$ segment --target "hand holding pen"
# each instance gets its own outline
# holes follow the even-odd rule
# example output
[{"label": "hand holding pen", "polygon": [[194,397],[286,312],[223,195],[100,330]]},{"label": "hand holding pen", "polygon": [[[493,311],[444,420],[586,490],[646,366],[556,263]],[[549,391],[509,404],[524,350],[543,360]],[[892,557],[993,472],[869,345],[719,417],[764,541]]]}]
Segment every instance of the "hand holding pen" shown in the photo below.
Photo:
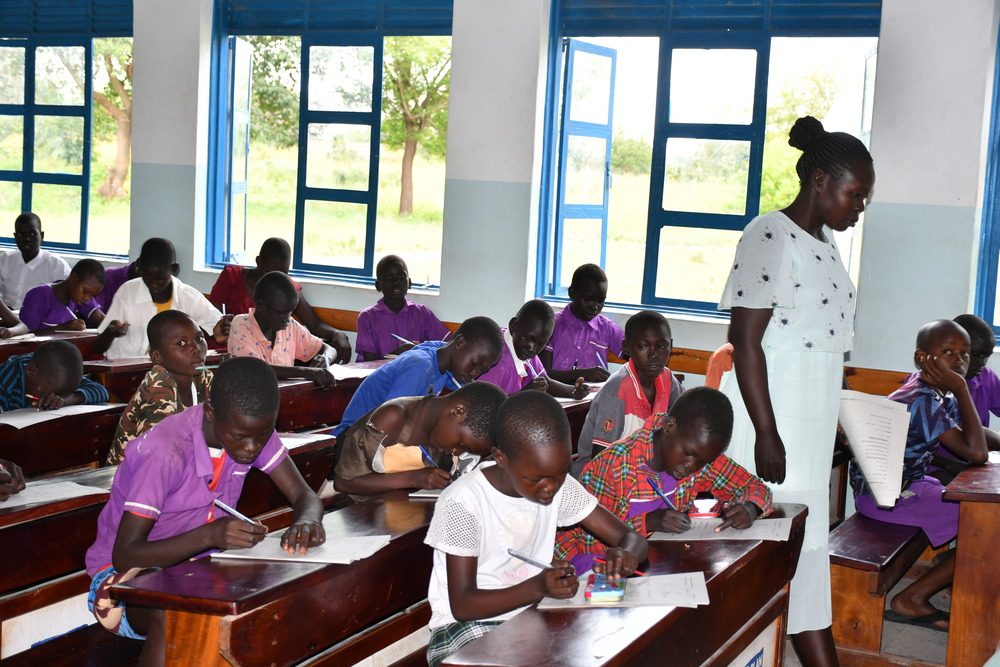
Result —
[{"label": "hand holding pen", "polygon": [[423,460],[430,467],[420,468],[409,472],[410,477],[409,481],[411,488],[426,489],[443,489],[450,483],[451,479],[450,472],[440,468],[437,462],[423,445],[419,445]]},{"label": "hand holding pen", "polygon": [[212,542],[216,547],[226,549],[251,547],[262,540],[267,534],[267,528],[258,522],[252,520],[217,498],[213,504],[232,516],[216,520],[204,525],[212,531]]},{"label": "hand holding pen", "polygon": [[[647,527],[654,530],[658,529],[666,532],[679,533],[689,530],[691,526],[691,518],[684,512],[680,512],[671,499],[662,489],[654,477],[647,477],[647,482],[656,495],[666,504],[667,508],[646,513]],[[647,473],[656,474],[647,468]]]},{"label": "hand holding pen", "polygon": [[512,548],[508,548],[508,554],[542,570],[536,578],[539,588],[540,595],[544,597],[561,598],[572,598],[576,593],[579,586],[579,581],[572,565],[568,561],[557,560],[547,564],[517,550]]}]

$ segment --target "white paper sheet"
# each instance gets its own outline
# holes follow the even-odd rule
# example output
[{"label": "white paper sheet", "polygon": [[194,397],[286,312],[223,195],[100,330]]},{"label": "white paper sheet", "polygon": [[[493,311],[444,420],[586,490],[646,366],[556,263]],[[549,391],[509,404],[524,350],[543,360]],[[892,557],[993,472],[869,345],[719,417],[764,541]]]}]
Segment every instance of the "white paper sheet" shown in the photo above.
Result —
[{"label": "white paper sheet", "polygon": [[585,600],[584,595],[588,574],[581,575],[579,588],[575,597],[568,599],[543,598],[537,609],[596,608],[616,607],[621,608],[656,606],[669,606],[692,607],[709,604],[709,597],[703,572],[692,572],[666,575],[655,575],[640,577],[632,577],[628,581],[624,598],[620,602],[608,603],[590,603]]},{"label": "white paper sheet", "polygon": [[365,378],[375,372],[379,368],[364,367],[366,368],[360,368],[350,365],[333,365],[326,368],[333,376],[338,381],[355,378]]},{"label": "white paper sheet", "polygon": [[20,429],[69,415],[83,414],[105,410],[110,407],[119,406],[124,404],[102,404],[100,405],[76,405],[63,407],[55,410],[40,411],[32,407],[9,411],[0,413],[0,424],[5,424]]},{"label": "white paper sheet", "polygon": [[27,484],[25,489],[4,501],[0,502],[0,510],[40,503],[48,503],[77,497],[109,493],[106,489],[86,486],[70,482],[32,482]]},{"label": "white paper sheet", "polygon": [[279,438],[287,449],[291,450],[319,441],[332,439],[328,432],[302,432],[300,433],[279,433]]},{"label": "white paper sheet", "polygon": [[749,528],[741,530],[729,527],[721,532],[715,532],[715,528],[722,523],[722,518],[692,518],[690,530],[680,533],[655,532],[650,536],[649,540],[672,541],[681,541],[685,542],[709,540],[752,540],[787,541],[792,523],[792,518],[758,519]]},{"label": "white paper sheet", "polygon": [[414,491],[409,494],[409,498],[414,499],[435,499],[439,498],[443,490],[444,489],[422,489],[420,490]]},{"label": "white paper sheet", "polygon": [[854,458],[860,466],[877,504],[886,507],[893,507],[901,492],[903,462],[909,419],[906,405],[886,398],[843,389],[840,408],[840,423],[848,438]]},{"label": "white paper sheet", "polygon": [[327,563],[347,564],[371,556],[390,542],[390,535],[339,538],[309,549],[307,554],[288,554],[281,548],[280,539],[282,532],[267,536],[263,541],[248,549],[231,550],[212,554],[211,558],[222,559],[243,559],[291,562]]}]

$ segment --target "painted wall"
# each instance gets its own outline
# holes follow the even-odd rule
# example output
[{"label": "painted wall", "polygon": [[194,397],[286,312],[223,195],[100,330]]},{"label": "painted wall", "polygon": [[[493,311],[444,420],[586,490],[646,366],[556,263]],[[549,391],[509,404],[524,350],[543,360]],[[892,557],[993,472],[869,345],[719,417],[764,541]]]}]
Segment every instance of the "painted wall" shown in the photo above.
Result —
[{"label": "painted wall", "polygon": [[[884,0],[871,144],[879,177],[864,228],[854,364],[879,368],[908,369],[913,333],[923,321],[966,311],[971,305],[979,231],[988,100],[992,84],[1000,0],[970,0],[948,4],[947,13],[936,0]],[[532,0],[457,0],[454,12],[452,93],[450,102],[441,294],[413,295],[447,320],[459,320],[471,314],[488,314],[503,323],[534,289],[538,191],[549,3]],[[196,268],[204,255],[204,196],[211,0],[136,0],[133,213],[133,252],[146,236],[168,233],[178,244],[185,280],[207,292],[215,273]],[[359,310],[376,300],[375,289],[305,280],[304,292],[313,305]],[[711,318],[671,318],[676,346],[713,349],[725,340],[726,322]],[[628,313],[609,313],[623,322]]]}]

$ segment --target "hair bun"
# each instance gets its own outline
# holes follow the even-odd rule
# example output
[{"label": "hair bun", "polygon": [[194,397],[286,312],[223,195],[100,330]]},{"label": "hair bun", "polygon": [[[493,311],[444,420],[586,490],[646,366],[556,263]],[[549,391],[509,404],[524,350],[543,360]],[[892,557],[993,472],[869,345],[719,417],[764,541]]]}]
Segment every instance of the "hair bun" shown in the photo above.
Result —
[{"label": "hair bun", "polygon": [[797,119],[789,132],[789,136],[788,143],[793,147],[803,151],[807,151],[817,143],[826,133],[821,122],[812,116],[805,116]]}]

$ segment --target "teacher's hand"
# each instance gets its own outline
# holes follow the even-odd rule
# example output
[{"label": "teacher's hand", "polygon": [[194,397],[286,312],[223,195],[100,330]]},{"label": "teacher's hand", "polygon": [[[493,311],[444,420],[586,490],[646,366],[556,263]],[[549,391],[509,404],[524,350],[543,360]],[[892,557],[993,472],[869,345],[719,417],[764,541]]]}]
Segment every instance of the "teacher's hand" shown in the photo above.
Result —
[{"label": "teacher's hand", "polygon": [[775,483],[783,483],[786,473],[786,459],[785,448],[779,434],[776,431],[757,435],[755,446],[755,454],[756,474],[765,481]]}]

